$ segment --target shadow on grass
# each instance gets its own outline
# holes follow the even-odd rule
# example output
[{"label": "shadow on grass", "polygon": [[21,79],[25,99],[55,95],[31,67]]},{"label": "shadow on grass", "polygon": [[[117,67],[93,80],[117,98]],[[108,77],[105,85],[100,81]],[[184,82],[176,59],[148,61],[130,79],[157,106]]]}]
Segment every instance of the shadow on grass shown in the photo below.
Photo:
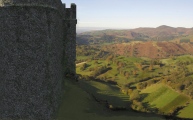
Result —
[{"label": "shadow on grass", "polygon": [[[117,116],[140,117],[157,117],[159,119],[163,118],[163,116],[154,114],[155,113],[146,113],[137,111],[130,108],[131,103],[128,97],[128,100],[124,101],[124,97],[122,98],[115,95],[116,96],[109,94],[104,94],[98,93],[100,90],[91,85],[87,82],[83,81],[78,81],[81,83],[79,83],[82,89],[86,91],[86,92],[93,97],[92,101],[94,100],[96,103],[101,105],[104,109],[103,113],[102,113],[99,111],[95,111],[96,114],[101,116],[110,117]],[[119,93],[118,89],[114,86],[110,86],[109,84],[109,87],[116,91],[118,93]],[[144,106],[146,106],[152,109],[152,111],[157,109],[155,109],[150,107],[151,106],[147,103],[144,103]],[[112,107],[113,105],[113,109],[109,109],[110,104]]]},{"label": "shadow on grass", "polygon": [[[167,114],[163,112],[156,107],[154,106],[156,105],[150,105],[149,102],[143,102],[142,105],[150,112],[155,114],[159,114],[163,116],[166,120],[190,120],[192,119],[185,118],[181,118],[177,116],[180,110],[184,108],[186,106],[180,106],[175,109],[173,113],[169,114],[170,113]],[[143,101],[148,95],[148,93],[144,93],[139,96],[141,96],[140,101]]]},{"label": "shadow on grass", "polygon": [[[154,113],[158,113],[159,109],[156,107],[154,106],[156,105],[150,105],[149,102],[142,102],[142,106],[149,112]],[[140,94],[140,98],[139,101],[143,101],[148,95],[148,93],[142,93],[144,94]]]}]

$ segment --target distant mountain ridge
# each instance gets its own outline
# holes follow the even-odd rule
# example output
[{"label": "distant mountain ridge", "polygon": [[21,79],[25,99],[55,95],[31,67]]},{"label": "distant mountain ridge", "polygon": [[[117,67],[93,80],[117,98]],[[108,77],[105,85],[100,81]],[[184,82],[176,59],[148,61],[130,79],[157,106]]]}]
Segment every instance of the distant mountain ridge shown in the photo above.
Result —
[{"label": "distant mountain ridge", "polygon": [[92,32],[90,31],[94,32],[92,31],[103,30],[111,30],[116,29],[117,30],[122,28],[115,28],[101,27],[77,27],[76,30],[77,34],[83,33],[86,32]]},{"label": "distant mountain ridge", "polygon": [[[146,41],[152,40],[155,41],[166,41],[173,40],[177,38],[181,38],[189,36],[193,36],[193,28],[176,27],[171,27],[166,25],[162,25],[155,28],[146,28],[140,27],[142,28],[128,29],[117,30],[115,29],[109,29],[103,30],[91,31],[80,33],[78,37],[84,36],[88,36],[92,38],[93,38],[94,42],[96,37],[99,38],[104,38],[104,36],[108,36],[107,37],[111,36],[116,39],[121,39],[119,40],[127,39],[127,41],[135,40]],[[113,40],[111,41],[115,41],[117,40]]]}]

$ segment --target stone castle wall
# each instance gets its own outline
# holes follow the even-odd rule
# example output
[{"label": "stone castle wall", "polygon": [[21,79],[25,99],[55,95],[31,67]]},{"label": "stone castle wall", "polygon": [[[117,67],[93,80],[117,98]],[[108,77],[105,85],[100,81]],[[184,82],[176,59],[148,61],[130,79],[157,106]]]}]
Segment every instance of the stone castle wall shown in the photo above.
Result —
[{"label": "stone castle wall", "polygon": [[72,6],[71,10],[70,8],[66,8],[65,13],[66,11],[65,18],[65,19],[63,23],[64,23],[64,28],[65,34],[64,32],[65,45],[64,43],[65,49],[65,55],[67,56],[64,62],[66,63],[65,68],[64,66],[65,70],[64,69],[65,73],[65,74],[69,74],[70,73],[75,74],[75,65],[74,63],[76,59],[76,49],[73,48],[76,48],[76,43],[75,38],[76,40],[76,35],[70,33],[76,33],[76,25],[77,23],[75,11],[72,10],[76,10],[76,6]]},{"label": "stone castle wall", "polygon": [[[23,119],[48,120],[53,119],[59,107],[61,101],[63,89],[64,74],[67,70],[75,74],[75,52],[76,20],[74,13],[76,9],[70,9],[76,6],[72,5],[68,10],[62,4],[60,0],[6,0],[6,5],[5,2],[0,2],[2,6],[0,9],[0,59],[0,109],[0,119],[5,119],[9,118],[14,120],[17,119]],[[69,19],[64,15],[69,15]],[[72,23],[69,26],[68,22]],[[74,19],[71,21],[73,15]]]},{"label": "stone castle wall", "polygon": [[17,5],[27,5],[25,4],[29,5],[33,5],[44,6],[48,6],[56,8],[60,10],[61,12],[62,8],[62,4],[61,0],[1,0],[0,3],[1,6],[12,5],[10,6]]}]

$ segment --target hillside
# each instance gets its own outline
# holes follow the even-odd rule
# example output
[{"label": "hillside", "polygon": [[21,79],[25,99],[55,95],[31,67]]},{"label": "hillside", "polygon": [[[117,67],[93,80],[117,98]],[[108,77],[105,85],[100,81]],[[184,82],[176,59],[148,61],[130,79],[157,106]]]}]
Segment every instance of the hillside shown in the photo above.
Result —
[{"label": "hillside", "polygon": [[104,44],[103,49],[109,52],[111,52],[118,55],[132,56],[136,57],[140,57],[157,58],[166,58],[172,56],[177,56],[187,54],[193,54],[193,44],[187,43],[183,43],[165,42],[153,42],[149,41],[151,42],[137,42],[123,43],[115,44],[105,45]]},{"label": "hillside", "polygon": [[[129,110],[128,111],[116,112],[110,110],[106,108],[102,105],[96,101],[94,99],[89,93],[85,91],[85,88],[87,88],[87,90],[92,90],[92,86],[87,85],[80,81],[81,82],[76,83],[71,81],[74,81],[71,79],[69,79],[65,81],[65,89],[63,101],[62,105],[61,105],[57,115],[57,119],[60,120],[84,120],[86,117],[86,120],[124,120],[128,119],[143,120],[162,120],[164,119],[162,116],[153,114],[137,113],[133,111]],[[96,83],[96,84],[101,86],[103,87],[104,85],[103,91],[107,91],[112,92],[111,88],[110,90],[109,90],[107,85]]]},{"label": "hillside", "polygon": [[111,29],[101,30],[97,30],[88,32],[84,32],[77,35],[77,43],[80,44],[92,44],[111,43],[129,42],[132,41],[147,41],[151,40],[156,41],[168,41],[178,39],[182,39],[187,38],[187,39],[193,42],[193,38],[188,38],[186,37],[192,36],[193,34],[193,28],[186,28],[178,27],[176,28],[164,25],[163,25],[156,28],[141,28],[131,29],[115,30]]},{"label": "hillside", "polygon": [[[183,55],[170,58],[158,59],[153,59],[145,57],[129,57],[117,55],[110,55],[104,58],[98,59],[89,58],[82,64],[77,64],[76,71],[80,78],[80,80],[88,84],[85,89],[96,96],[96,98],[108,101],[112,106],[117,107],[129,107],[133,110],[149,113],[154,113],[158,114],[165,115],[174,119],[175,117],[186,118],[193,118],[193,116],[189,113],[192,111],[193,87],[192,81],[193,75],[193,55]],[[120,90],[123,94],[119,93]]]},{"label": "hillside", "polygon": [[142,90],[141,93],[141,95],[146,95],[146,97],[141,101],[146,102],[147,102],[152,106],[156,107],[161,110],[159,111],[165,113],[170,113],[170,112],[175,110],[178,106],[185,106],[190,100],[191,99],[187,96],[179,93],[173,90],[166,85],[159,83],[161,84],[155,84]]},{"label": "hillside", "polygon": [[186,119],[184,118],[192,119],[193,93],[193,51],[193,36],[192,32],[193,28],[175,28],[163,25],[156,28],[140,28],[129,30],[108,30],[88,32],[79,34],[77,41],[76,51],[77,55],[76,64],[77,62],[76,72],[82,85],[87,92],[95,96],[95,100],[98,101],[102,100],[103,102],[108,103],[108,108],[112,110],[129,110],[137,112],[142,112],[154,114],[158,114],[170,119]]}]

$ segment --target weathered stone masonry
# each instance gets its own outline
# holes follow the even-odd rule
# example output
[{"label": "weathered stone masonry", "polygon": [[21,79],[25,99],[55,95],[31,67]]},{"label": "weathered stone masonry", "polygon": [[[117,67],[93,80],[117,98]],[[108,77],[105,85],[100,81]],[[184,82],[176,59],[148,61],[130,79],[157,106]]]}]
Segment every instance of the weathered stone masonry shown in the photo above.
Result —
[{"label": "weathered stone masonry", "polygon": [[[74,5],[72,6],[70,7],[72,8],[66,8],[65,11],[65,18],[63,24],[64,22],[64,29],[65,33],[64,35],[65,41],[64,39],[65,43],[64,45],[66,49],[65,48],[65,53],[67,57],[66,58],[68,59],[64,59],[67,61],[63,61],[66,63],[64,69],[65,67],[65,74],[69,74],[70,73],[75,74],[75,68],[76,52],[76,40],[75,42],[76,37],[76,26],[77,22],[76,17],[76,6]],[[75,34],[71,34],[71,33],[75,33]]]},{"label": "weathered stone masonry", "polygon": [[47,120],[54,119],[61,101],[63,90],[63,81],[65,80],[64,75],[66,73],[75,73],[75,63],[76,55],[75,51],[76,41],[76,5],[71,3],[71,8],[67,8],[62,4],[61,0],[0,0],[0,76],[0,119],[9,119],[14,120],[18,119],[37,120]]}]

